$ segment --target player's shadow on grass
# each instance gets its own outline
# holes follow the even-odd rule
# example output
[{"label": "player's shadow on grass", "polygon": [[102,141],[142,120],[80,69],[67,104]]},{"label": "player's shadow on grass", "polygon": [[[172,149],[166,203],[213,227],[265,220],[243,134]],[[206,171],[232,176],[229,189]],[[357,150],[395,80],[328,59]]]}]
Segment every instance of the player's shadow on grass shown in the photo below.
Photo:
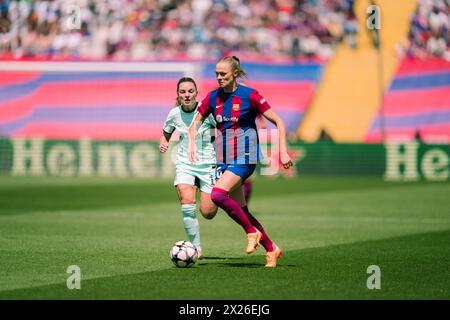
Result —
[{"label": "player's shadow on grass", "polygon": [[[258,268],[265,267],[265,263],[228,263],[225,262],[221,263],[214,264],[215,266],[224,267],[230,267],[249,268]],[[298,267],[298,265],[288,264],[279,264],[278,263],[277,268],[284,267]],[[271,268],[267,268],[265,269],[269,269]]]},{"label": "player's shadow on grass", "polygon": [[[205,257],[199,261],[198,265],[199,263],[203,266],[220,267],[229,267],[250,268],[257,268],[264,267],[266,263],[260,262],[258,263],[247,260],[249,257],[225,257],[211,256],[209,257]],[[298,265],[281,263],[277,266],[282,267],[298,267]],[[239,260],[243,262],[237,262],[236,260]],[[221,259],[223,261],[217,261]],[[243,261],[249,261],[246,263]],[[229,262],[229,260],[233,260]]]},{"label": "player's shadow on grass", "polygon": [[248,268],[257,268],[264,267],[264,264],[258,263],[220,263],[220,266],[225,267],[231,267]]},{"label": "player's shadow on grass", "polygon": [[[205,257],[201,260],[200,260],[200,264],[204,265],[205,266],[207,265],[217,267],[245,267],[250,268],[261,267],[261,263],[250,263],[252,262],[247,263],[241,262],[243,263],[233,262],[226,262],[230,260],[235,261],[239,260],[242,261],[246,258],[242,257],[226,257],[212,256],[208,256],[210,257]],[[205,262],[207,261],[210,260],[208,263],[201,263],[201,262]],[[216,260],[221,260],[220,262]]]},{"label": "player's shadow on grass", "polygon": [[[264,264],[251,262],[246,263],[244,262],[235,262],[219,261],[221,262],[217,262],[199,263],[204,266],[217,267],[229,267],[250,268],[258,268],[262,266],[264,266]],[[220,258],[220,260],[243,260],[243,258]],[[219,260],[219,258],[215,257],[211,259],[214,260],[216,259]]]},{"label": "player's shadow on grass", "polygon": [[207,256],[209,257],[205,257],[200,260],[200,261],[203,260],[241,260],[244,258],[238,257],[225,257],[211,256]]}]

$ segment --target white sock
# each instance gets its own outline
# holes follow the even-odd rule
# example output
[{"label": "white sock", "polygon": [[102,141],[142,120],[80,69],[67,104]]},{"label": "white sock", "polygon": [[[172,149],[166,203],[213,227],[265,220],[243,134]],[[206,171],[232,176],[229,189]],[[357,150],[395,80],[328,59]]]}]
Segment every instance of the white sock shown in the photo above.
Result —
[{"label": "white sock", "polygon": [[196,204],[182,204],[181,209],[183,218],[183,222],[185,230],[190,242],[197,246],[200,246],[200,229],[198,220],[196,216]]}]

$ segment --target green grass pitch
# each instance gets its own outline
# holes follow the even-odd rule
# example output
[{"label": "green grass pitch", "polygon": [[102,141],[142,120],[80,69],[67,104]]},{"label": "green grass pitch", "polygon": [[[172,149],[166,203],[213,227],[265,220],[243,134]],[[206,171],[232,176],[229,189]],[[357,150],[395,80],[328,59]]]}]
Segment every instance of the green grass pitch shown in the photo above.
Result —
[{"label": "green grass pitch", "polygon": [[[301,177],[294,179],[268,179],[256,176],[250,208],[277,244],[285,250],[276,270],[264,268],[265,259],[263,247],[249,257],[244,252],[246,241],[243,230],[222,211],[212,220],[200,219],[203,248],[206,257],[188,269],[177,269],[170,260],[168,252],[174,242],[185,239],[177,196],[170,180],[149,181],[145,179],[0,177],[0,299],[284,299],[450,299],[450,183],[417,182],[413,183],[387,183],[380,178],[348,177]],[[81,290],[69,290],[65,284],[69,275],[66,271],[71,264],[81,268]],[[381,289],[367,289],[367,267],[377,264],[381,271]]]}]

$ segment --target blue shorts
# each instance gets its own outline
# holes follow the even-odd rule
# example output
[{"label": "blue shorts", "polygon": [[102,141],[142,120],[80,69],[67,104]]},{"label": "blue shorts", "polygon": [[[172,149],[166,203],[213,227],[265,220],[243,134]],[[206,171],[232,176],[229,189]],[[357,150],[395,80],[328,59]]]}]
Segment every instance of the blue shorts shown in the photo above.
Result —
[{"label": "blue shorts", "polygon": [[242,183],[249,177],[252,175],[256,167],[256,164],[218,164],[217,167],[216,174],[216,178],[219,179],[223,172],[227,170],[241,177]]}]

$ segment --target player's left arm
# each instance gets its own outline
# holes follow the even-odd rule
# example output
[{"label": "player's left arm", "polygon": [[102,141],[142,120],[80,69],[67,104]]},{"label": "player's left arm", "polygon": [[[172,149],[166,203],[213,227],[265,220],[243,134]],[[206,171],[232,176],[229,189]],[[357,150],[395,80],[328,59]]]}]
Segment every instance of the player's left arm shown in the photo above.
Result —
[{"label": "player's left arm", "polygon": [[273,111],[271,107],[268,103],[266,99],[260,95],[257,91],[253,91],[250,95],[250,100],[252,108],[256,109],[258,113],[263,115],[265,118],[276,126],[278,130],[279,139],[280,157],[281,162],[286,169],[293,165],[292,161],[287,151],[286,132],[286,128],[283,120],[279,117],[277,113]]},{"label": "player's left arm", "polygon": [[286,169],[292,166],[293,163],[287,151],[286,132],[286,128],[283,120],[271,109],[267,109],[263,114],[263,116],[277,127],[279,135],[280,158],[284,168]]},{"label": "player's left arm", "polygon": [[267,129],[267,125],[265,120],[263,116],[261,115],[263,114],[258,114],[255,120],[258,128],[261,129]]},{"label": "player's left arm", "polygon": [[197,153],[196,140],[196,136],[198,129],[205,120],[207,118],[204,116],[199,112],[196,115],[188,130],[188,157],[189,159],[192,163],[196,163],[198,160]]},{"label": "player's left arm", "polygon": [[195,163],[198,161],[196,145],[196,135],[198,130],[201,125],[205,120],[211,113],[211,107],[209,103],[210,95],[209,93],[202,101],[198,107],[198,111],[195,116],[188,130],[188,157],[191,162]]}]

